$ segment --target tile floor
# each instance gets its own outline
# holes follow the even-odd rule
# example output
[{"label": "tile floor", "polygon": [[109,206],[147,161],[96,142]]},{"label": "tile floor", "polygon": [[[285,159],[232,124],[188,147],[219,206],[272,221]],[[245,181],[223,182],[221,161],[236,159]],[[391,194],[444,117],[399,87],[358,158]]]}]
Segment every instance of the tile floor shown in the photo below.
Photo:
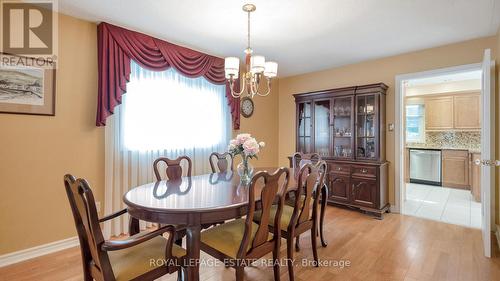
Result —
[{"label": "tile floor", "polygon": [[407,183],[406,188],[407,199],[404,205],[403,214],[454,224],[477,228],[481,228],[481,203],[474,201],[469,191],[465,190],[450,188],[436,186]]}]

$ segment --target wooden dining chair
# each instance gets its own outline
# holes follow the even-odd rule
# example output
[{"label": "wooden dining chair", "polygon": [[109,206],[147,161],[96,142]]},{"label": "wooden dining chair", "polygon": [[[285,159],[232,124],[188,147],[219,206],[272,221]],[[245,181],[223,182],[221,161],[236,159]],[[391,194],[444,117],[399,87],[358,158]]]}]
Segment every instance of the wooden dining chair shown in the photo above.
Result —
[{"label": "wooden dining chair", "polygon": [[[226,152],[222,154],[216,153],[218,152],[213,152],[209,157],[209,161],[212,171],[212,173],[223,173],[229,171],[227,170],[232,171],[234,170],[233,165],[234,159],[232,155],[230,153]],[[230,165],[228,162],[228,157],[230,160]]]},{"label": "wooden dining chair", "polygon": [[295,152],[292,157],[292,166],[293,170],[298,172],[301,168],[304,165],[310,163],[315,164],[322,160],[321,156],[317,153],[307,153]]},{"label": "wooden dining chair", "polygon": [[[317,236],[319,216],[318,205],[319,205],[320,189],[324,182],[327,167],[325,161],[320,161],[315,165],[309,163],[304,165],[300,170],[298,183],[303,182],[303,186],[298,185],[296,190],[292,190],[295,193],[293,206],[285,204],[283,208],[280,229],[282,237],[287,240],[287,260],[289,276],[289,280],[294,281],[293,262],[293,243],[294,239],[298,239],[299,235],[304,233],[310,230],[313,255],[316,266],[318,266],[317,241]],[[266,223],[261,218],[261,214],[257,212],[255,218],[256,223]],[[274,215],[279,212],[274,206],[271,210],[271,221]],[[276,231],[274,225],[269,225],[272,232]]]},{"label": "wooden dining chair", "polygon": [[[183,160],[187,162],[187,171],[186,175],[189,179],[191,177],[192,163],[191,159],[187,156],[181,156],[175,159],[171,159],[166,157],[160,157],[156,159],[153,163],[153,167],[155,176],[157,181],[161,181],[162,177],[159,171],[159,166],[160,162],[164,162],[166,165],[165,171],[166,177],[169,181],[176,181],[182,179],[183,171],[181,164]],[[175,239],[175,244],[182,246],[182,238],[186,235],[186,231],[184,226],[175,225],[176,230]],[[157,225],[160,227],[163,225],[159,224]]]},{"label": "wooden dining chair", "polygon": [[[226,263],[226,265],[235,268],[237,281],[244,280],[244,268],[245,266],[271,252],[273,253],[273,259],[274,281],[280,281],[280,233],[279,227],[281,223],[281,214],[284,202],[282,195],[288,184],[289,178],[289,169],[282,167],[272,174],[265,171],[260,171],[254,175],[248,187],[248,201],[247,214],[246,218],[237,219],[209,229],[201,233],[201,249],[212,256]],[[262,223],[259,225],[253,221],[256,207],[256,201],[259,201]],[[269,230],[269,225],[274,226],[275,231],[271,234]],[[275,212],[271,218],[271,209],[275,208]],[[279,183],[283,175],[283,183]],[[260,183],[263,179],[263,185]]]},{"label": "wooden dining chair", "polygon": [[161,175],[159,171],[159,166],[158,168],[160,162],[165,162],[166,166],[165,174],[167,179],[172,180],[180,179],[182,177],[183,171],[181,164],[184,159],[188,164],[187,173],[187,177],[191,177],[192,163],[191,159],[187,156],[181,156],[176,159],[170,159],[166,157],[161,157],[156,159],[153,164],[154,172],[157,181],[161,181],[162,179]]},{"label": "wooden dining chair", "polygon": [[[85,281],[98,280],[108,281],[137,280],[153,280],[167,274],[179,271],[180,259],[187,253],[184,249],[172,243],[175,230],[173,226],[165,226],[153,231],[136,234],[124,240],[105,240],[102,233],[99,223],[115,218],[127,213],[126,209],[100,219],[97,213],[93,193],[85,179],[76,179],[71,175],[65,175],[64,182],[66,191],[73,215],[74,220],[79,239],[83,266],[83,276]],[[168,233],[168,238],[162,237],[163,233]]]}]

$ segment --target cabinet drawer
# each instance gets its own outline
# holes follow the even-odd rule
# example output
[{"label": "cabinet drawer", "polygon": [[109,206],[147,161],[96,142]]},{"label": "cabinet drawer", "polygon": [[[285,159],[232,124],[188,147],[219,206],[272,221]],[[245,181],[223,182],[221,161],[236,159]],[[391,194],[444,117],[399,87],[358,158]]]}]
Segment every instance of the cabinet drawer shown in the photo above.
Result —
[{"label": "cabinet drawer", "polygon": [[334,173],[343,174],[349,175],[351,170],[351,166],[348,164],[331,163],[330,166],[330,172]]},{"label": "cabinet drawer", "polygon": [[377,168],[375,167],[369,166],[353,165],[352,168],[352,174],[353,176],[370,177],[376,177],[377,173]]},{"label": "cabinet drawer", "polygon": [[445,158],[451,157],[456,158],[468,158],[469,154],[468,156],[469,152],[466,150],[442,150],[442,157]]}]

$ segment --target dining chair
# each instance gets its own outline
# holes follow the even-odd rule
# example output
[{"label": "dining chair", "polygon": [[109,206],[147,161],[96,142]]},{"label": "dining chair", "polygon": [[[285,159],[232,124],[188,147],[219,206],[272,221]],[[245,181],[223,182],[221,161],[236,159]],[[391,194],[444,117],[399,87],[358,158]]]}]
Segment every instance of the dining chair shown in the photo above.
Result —
[{"label": "dining chair", "polygon": [[295,152],[292,157],[292,166],[293,170],[298,172],[303,165],[310,163],[315,164],[322,160],[321,156],[317,153],[307,153]]},{"label": "dining chair", "polygon": [[[163,161],[166,165],[165,171],[166,177],[169,181],[176,181],[181,180],[183,174],[183,170],[181,164],[183,160],[187,163],[187,171],[186,175],[189,179],[191,177],[192,163],[191,159],[187,156],[181,156],[175,159],[171,159],[166,157],[160,157],[156,159],[153,163],[153,167],[155,176],[157,181],[161,181],[162,177],[159,171],[159,163]],[[182,239],[186,234],[185,226],[181,226],[175,225],[176,230],[175,239],[175,243],[180,246],[182,245]],[[157,225],[160,227],[163,225],[159,224]]]},{"label": "dining chair", "polygon": [[[226,152],[221,154],[216,152],[213,152],[209,157],[209,161],[212,171],[212,173],[223,173],[228,171],[233,171],[233,165],[234,159],[232,155],[230,153]],[[229,164],[228,157],[230,160],[230,166]]]},{"label": "dining chair", "polygon": [[153,164],[154,172],[157,182],[162,180],[159,170],[159,166],[158,168],[160,162],[164,162],[166,165],[166,171],[165,169],[166,178],[170,180],[176,180],[182,178],[183,170],[181,164],[184,159],[188,163],[187,172],[187,177],[191,177],[192,163],[191,159],[187,156],[181,156],[176,159],[170,159],[166,157],[161,157],[156,159]]},{"label": "dining chair", "polygon": [[[282,195],[288,184],[289,178],[289,168],[281,167],[271,175],[266,171],[260,171],[254,175],[248,187],[248,201],[246,218],[240,218],[206,230],[201,233],[201,249],[212,256],[224,262],[228,266],[235,268],[237,281],[244,280],[244,268],[245,266],[271,252],[273,253],[273,259],[274,281],[280,281],[280,244],[281,234],[279,229],[284,200]],[[256,224],[253,220],[257,202],[261,207],[261,224]],[[274,226],[274,232],[270,233],[269,229],[269,225]],[[275,211],[271,219],[271,210],[274,206]]]},{"label": "dining chair", "polygon": [[[293,206],[285,204],[281,216],[280,232],[283,238],[287,239],[287,261],[289,276],[289,280],[294,281],[293,262],[293,243],[294,239],[298,239],[299,235],[311,230],[311,241],[314,261],[318,267],[317,240],[317,236],[319,216],[318,208],[319,202],[320,187],[324,184],[324,180],[326,172],[326,161],[320,161],[315,165],[310,163],[306,164],[300,169],[298,183],[304,182],[303,186],[298,185],[296,189],[292,191],[295,193]],[[255,216],[255,222],[260,223],[266,223],[261,218],[261,213],[257,212]],[[278,211],[274,206],[271,209],[271,220]],[[275,226],[269,225],[272,232],[275,232]]]},{"label": "dining chair", "polygon": [[[153,231],[139,233],[123,240],[105,240],[99,224],[127,213],[127,208],[99,220],[92,191],[85,179],[77,179],[69,174],[64,176],[64,183],[79,239],[83,266],[83,276],[85,281],[98,280],[111,281],[134,280],[154,280],[162,276],[176,271],[180,272],[180,260],[186,253],[185,249],[173,244],[173,237],[176,229],[172,226],[165,226]],[[162,237],[163,233],[168,233],[168,238]]]}]

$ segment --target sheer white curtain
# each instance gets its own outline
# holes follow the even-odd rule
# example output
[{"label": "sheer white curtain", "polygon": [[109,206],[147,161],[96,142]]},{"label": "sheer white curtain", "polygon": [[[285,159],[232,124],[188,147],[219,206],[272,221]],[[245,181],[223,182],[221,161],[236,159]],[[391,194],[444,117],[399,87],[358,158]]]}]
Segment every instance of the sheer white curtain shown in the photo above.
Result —
[{"label": "sheer white curtain", "polygon": [[[225,86],[212,84],[203,78],[186,78],[172,68],[162,72],[149,71],[132,62],[132,71],[130,81],[127,85],[127,93],[122,96],[122,105],[116,107],[114,114],[108,118],[105,135],[105,214],[109,214],[125,208],[121,197],[131,188],[155,180],[152,164],[156,158],[164,156],[174,159],[181,155],[188,155],[193,161],[193,175],[210,172],[208,157],[214,151],[221,152],[225,151],[231,135],[231,117],[225,94]],[[123,216],[105,224],[104,231],[107,237],[128,232],[128,216]],[[141,221],[141,227],[147,226]]]}]

